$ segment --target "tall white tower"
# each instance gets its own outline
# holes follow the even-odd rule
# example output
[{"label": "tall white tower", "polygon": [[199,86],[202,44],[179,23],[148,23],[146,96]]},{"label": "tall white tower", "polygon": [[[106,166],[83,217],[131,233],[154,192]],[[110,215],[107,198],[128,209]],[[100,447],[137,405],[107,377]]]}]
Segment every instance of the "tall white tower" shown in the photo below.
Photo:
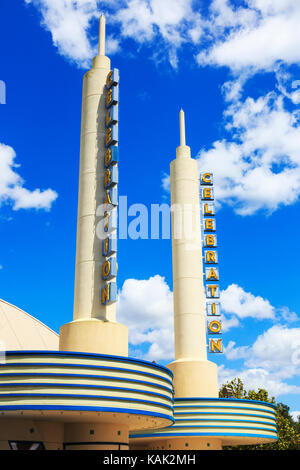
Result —
[{"label": "tall white tower", "polygon": [[176,157],[170,165],[171,201],[172,209],[172,246],[173,268],[174,314],[175,342],[175,361],[168,365],[174,374],[175,396],[186,397],[218,397],[217,367],[215,363],[207,360],[206,329],[206,300],[203,279],[203,269],[200,210],[199,179],[197,161],[191,158],[191,152],[185,141],[185,121],[183,109],[179,112],[180,130],[180,145],[176,150]]},{"label": "tall white tower", "polygon": [[[111,226],[116,229],[116,207],[112,204],[108,204],[112,210],[105,212],[105,201],[111,203],[113,198],[118,199],[112,192],[116,189],[115,185],[118,179],[117,165],[111,166],[107,164],[108,159],[113,159],[113,150],[117,150],[117,138],[114,144],[114,148],[106,146],[108,138],[116,138],[108,134],[114,128],[105,125],[113,114],[108,107],[108,98],[113,99],[112,89],[118,95],[117,87],[108,87],[113,82],[110,59],[105,54],[105,17],[101,15],[99,25],[99,40],[98,55],[93,59],[92,68],[84,76],[83,82],[81,134],[77,234],[74,305],[73,321],[62,326],[60,332],[60,349],[67,351],[82,351],[106,354],[128,355],[128,335],[126,327],[116,322],[116,282],[110,282],[112,275],[116,275],[116,233],[111,233]],[[110,251],[108,260],[103,247],[105,236],[109,245],[113,241],[115,246]],[[104,236],[104,225],[106,220],[104,216],[110,217],[110,228]]]}]

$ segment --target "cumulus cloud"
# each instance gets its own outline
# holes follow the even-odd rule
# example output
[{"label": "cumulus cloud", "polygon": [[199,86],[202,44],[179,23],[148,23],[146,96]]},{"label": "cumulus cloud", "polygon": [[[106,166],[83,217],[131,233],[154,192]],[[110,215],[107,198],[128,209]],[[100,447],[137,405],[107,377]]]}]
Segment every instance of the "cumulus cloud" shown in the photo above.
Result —
[{"label": "cumulus cloud", "polygon": [[32,191],[24,187],[24,181],[16,170],[18,166],[15,162],[16,155],[13,148],[2,143],[0,143],[0,205],[4,203],[8,203],[12,204],[14,210],[25,209],[42,209],[49,210],[58,196],[56,192],[51,189],[42,190],[36,189]]},{"label": "cumulus cloud", "polygon": [[228,331],[229,329],[240,325],[240,320],[247,318],[253,318],[257,320],[263,320],[267,319],[276,322],[292,323],[298,321],[298,317],[296,313],[291,311],[287,306],[284,306],[276,308],[272,306],[269,300],[253,294],[244,290],[242,287],[236,284],[230,284],[225,290],[221,291],[220,299],[224,316],[223,321],[224,331]]},{"label": "cumulus cloud", "polygon": [[300,352],[300,328],[289,328],[283,325],[274,325],[269,329],[257,338],[252,347],[252,353],[250,357],[247,361],[248,367],[256,367],[259,365],[269,370],[282,369],[287,378],[290,376],[290,370],[298,369],[298,373],[300,373],[299,365],[300,363],[300,354],[298,355]]},{"label": "cumulus cloud", "polygon": [[287,393],[300,393],[300,387],[289,383],[288,380],[300,376],[300,328],[289,328],[284,325],[274,325],[257,337],[254,343],[250,346],[237,346],[233,340],[223,349],[228,360],[243,360],[243,368],[239,370],[233,370],[222,367],[220,370],[220,379],[222,383],[235,377],[239,377],[245,384],[247,388],[265,388],[272,394],[276,396]]},{"label": "cumulus cloud", "polygon": [[173,295],[163,277],[156,275],[146,280],[128,279],[124,282],[122,289],[119,294],[117,309],[118,321],[129,327],[129,341],[134,350],[136,355],[142,356],[146,359],[155,361],[172,359],[174,355],[173,322]]},{"label": "cumulus cloud", "polygon": [[285,108],[283,96],[275,92],[271,92],[256,99],[248,97],[245,101],[237,100],[230,104],[224,113],[226,126],[232,135],[232,139],[215,141],[209,150],[201,150],[198,155],[199,161],[199,171],[213,170],[215,181],[215,194],[219,203],[225,203],[232,206],[237,213],[243,215],[251,215],[262,209],[270,213],[284,205],[289,205],[298,201],[300,193],[300,168],[299,147],[300,137],[299,114],[297,109],[289,111]]},{"label": "cumulus cloud", "polygon": [[[159,275],[154,276],[144,280],[130,279],[126,280],[119,294],[117,308],[118,320],[129,327],[129,342],[136,355],[151,360],[170,360],[174,358],[173,317],[173,295],[164,278]],[[259,320],[269,320],[273,322],[280,322],[281,320],[294,321],[298,319],[297,315],[286,307],[276,308],[272,306],[268,300],[245,291],[242,287],[233,284],[221,292],[222,320],[223,333],[239,325],[246,318],[253,318]],[[234,342],[229,342],[225,350],[228,358],[232,359],[244,357],[248,354],[248,347],[237,348]],[[280,324],[274,330],[270,330],[264,344],[271,334],[283,334]],[[257,357],[261,342],[259,340],[253,348]],[[293,331],[295,336],[293,345],[297,343],[297,329],[287,331]],[[295,345],[294,360],[297,361],[296,355],[298,350]]]},{"label": "cumulus cloud", "polygon": [[235,284],[232,284],[225,290],[221,292],[221,298],[222,310],[225,312],[235,314],[237,317],[242,318],[250,317],[260,319],[274,319],[275,315],[275,310],[269,301],[259,296],[255,296],[251,293],[246,291],[241,287]]},{"label": "cumulus cloud", "polygon": [[118,32],[118,38],[108,35],[107,42],[107,51],[112,54],[120,50],[122,40],[130,38],[139,44],[150,43],[155,39],[163,43],[164,47],[157,48],[154,55],[158,58],[162,51],[166,51],[168,58],[173,67],[177,67],[177,49],[185,42],[198,43],[201,35],[201,15],[192,8],[192,0],[132,0],[125,1],[120,0],[24,0],[28,4],[32,4],[40,11],[42,18],[42,25],[51,33],[53,42],[61,55],[85,68],[88,62],[96,52],[96,42],[91,32],[94,21],[101,12],[105,13],[111,25],[116,25]]},{"label": "cumulus cloud", "polygon": [[298,421],[300,418],[300,411],[291,411],[290,413],[292,416],[294,420],[294,421]]},{"label": "cumulus cloud", "polygon": [[222,365],[218,367],[219,384],[223,384],[236,378],[240,378],[244,384],[247,390],[252,389],[256,390],[260,388],[263,388],[267,390],[271,396],[277,397],[284,394],[298,394],[300,391],[300,387],[290,384],[282,378],[280,373],[274,373],[260,367],[249,369],[246,365],[245,369],[230,369]]},{"label": "cumulus cloud", "polygon": [[[273,325],[258,336],[252,345],[237,345],[235,341],[231,341],[223,347],[226,358],[230,361],[242,361],[242,366],[238,368],[219,367],[219,383],[221,384],[236,377],[241,378],[247,389],[266,388],[270,394],[276,396],[286,393],[300,393],[300,387],[290,384],[290,379],[300,376],[300,327],[289,328],[286,324],[278,323]],[[148,360],[163,361],[172,361],[174,356],[173,319],[173,296],[164,278],[158,275],[143,280],[131,279],[126,280],[119,294],[117,310],[119,321],[129,327],[129,340],[131,351],[134,355]],[[274,322],[281,319],[279,309],[275,309],[268,300],[244,291],[240,286],[233,284],[221,293],[222,309],[225,313],[222,320],[223,332],[237,326],[246,318],[264,319]]]},{"label": "cumulus cloud", "polygon": [[161,184],[162,187],[164,191],[169,192],[170,192],[170,176],[168,174],[164,173],[162,177]]},{"label": "cumulus cloud", "polygon": [[208,65],[226,66],[236,72],[249,67],[252,71],[263,70],[273,70],[274,66],[279,60],[289,64],[300,64],[300,53],[299,49],[300,33],[298,26],[300,18],[300,3],[293,0],[245,0],[246,7],[235,8],[233,2],[226,0],[214,0],[211,4],[209,20],[207,22],[207,29],[211,32],[212,38],[211,45],[200,52],[197,57],[198,63],[202,65]]},{"label": "cumulus cloud", "polygon": [[112,37],[113,46],[108,49],[116,51],[124,39],[131,38],[139,44],[155,44],[156,54],[166,54],[173,66],[177,67],[177,50],[184,44],[189,43],[196,51],[196,58],[199,64],[206,65],[226,66],[235,72],[246,68],[256,70],[260,69],[269,70],[279,61],[283,61],[287,64],[300,63],[299,43],[300,35],[298,26],[300,17],[300,4],[293,0],[245,0],[244,5],[237,7],[235,2],[228,0],[211,0],[205,9],[191,0],[64,0],[24,0],[26,4],[32,4],[41,12],[42,24],[52,34],[53,42],[61,54],[82,66],[86,66],[86,61],[91,58],[95,51],[95,39],[91,34],[91,27],[101,11],[106,14],[111,24],[115,24],[117,28],[118,41]]},{"label": "cumulus cloud", "polygon": [[91,44],[88,34],[91,22],[96,16],[99,16],[96,0],[25,0],[25,4],[33,4],[40,12],[42,16],[42,26],[51,32],[53,43],[58,49],[59,53],[68,59],[84,66],[87,65],[87,61],[91,58],[95,51],[95,49]]},{"label": "cumulus cloud", "polygon": [[[175,69],[178,65],[178,50],[184,45],[189,44],[199,65],[226,66],[233,74],[223,85],[222,89],[227,107],[224,113],[224,125],[228,132],[228,137],[217,140],[199,152],[199,169],[214,171],[218,205],[226,204],[232,206],[235,212],[241,215],[252,215],[261,210],[272,213],[282,206],[293,204],[299,200],[300,190],[300,162],[298,149],[300,140],[299,111],[296,107],[300,102],[300,81],[288,69],[292,64],[300,65],[300,30],[298,26],[300,18],[300,3],[293,0],[247,0],[238,6],[230,0],[210,0],[205,12],[191,0],[101,0],[25,0],[27,4],[32,4],[41,12],[42,24],[51,33],[53,42],[61,55],[85,68],[96,51],[97,34],[92,32],[100,12],[105,12],[114,34],[109,36],[107,47],[110,54],[119,51],[124,40],[130,38],[140,45],[151,45],[152,55],[158,63],[165,56]],[[277,80],[276,90],[255,99],[251,97],[243,98],[244,85],[253,74],[263,71],[274,72]],[[164,174],[162,185],[165,190],[169,190],[169,178]]]}]

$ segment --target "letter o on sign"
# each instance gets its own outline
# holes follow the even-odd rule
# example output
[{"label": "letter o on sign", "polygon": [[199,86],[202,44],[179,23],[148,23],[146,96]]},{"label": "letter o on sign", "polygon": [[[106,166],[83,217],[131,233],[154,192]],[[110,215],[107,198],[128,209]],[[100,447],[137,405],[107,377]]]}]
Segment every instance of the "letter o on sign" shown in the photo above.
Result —
[{"label": "letter o on sign", "polygon": [[215,333],[219,333],[221,329],[221,323],[219,321],[215,320],[214,320],[209,323],[209,328],[211,332],[217,334]]},{"label": "letter o on sign", "polygon": [[110,261],[106,260],[103,265],[102,268],[102,274],[103,278],[105,278],[109,276],[110,272]]}]

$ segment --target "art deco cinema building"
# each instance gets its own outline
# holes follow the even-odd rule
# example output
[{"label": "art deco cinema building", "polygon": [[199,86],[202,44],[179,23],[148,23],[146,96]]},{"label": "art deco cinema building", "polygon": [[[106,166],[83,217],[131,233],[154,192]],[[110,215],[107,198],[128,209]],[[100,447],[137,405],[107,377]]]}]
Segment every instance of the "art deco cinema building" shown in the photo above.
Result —
[{"label": "art deco cinema building", "polygon": [[[185,143],[184,113],[180,111],[180,144],[176,152],[176,158],[171,164],[171,203],[178,207],[182,218],[176,219],[176,212],[172,214],[172,244],[175,334],[175,359],[168,367],[128,357],[128,329],[116,321],[116,309],[118,174],[118,133],[119,71],[111,68],[110,59],[105,56],[105,20],[102,15],[100,22],[99,53],[93,60],[92,68],[85,74],[83,84],[75,283],[74,320],[62,326],[59,336],[34,318],[4,301],[0,301],[0,340],[7,347],[0,359],[0,449],[93,450],[158,449],[221,449],[223,445],[248,444],[270,442],[277,438],[274,406],[268,403],[243,400],[218,398],[217,366],[207,359],[206,333],[209,337],[209,352],[222,352],[222,344],[219,335],[221,331],[216,243],[213,203],[212,174],[201,175],[200,186],[196,160],[191,158],[190,149]],[[191,238],[184,221],[192,219],[195,236]]]},{"label": "art deco cinema building", "polygon": [[[59,350],[47,350],[55,341],[55,334],[39,323],[39,330],[34,320],[22,312],[18,312],[26,327],[23,333],[31,336],[25,344],[32,344],[31,350],[24,349],[17,341],[13,342],[19,350],[8,351],[0,366],[0,449],[125,449],[129,447],[129,430],[145,430],[170,425],[173,421],[173,404],[172,373],[167,368],[148,362],[128,357],[128,337],[127,328],[116,321],[116,253],[118,158],[118,71],[111,68],[110,59],[105,56],[105,20],[102,15],[100,22],[99,54],[93,59],[93,67],[85,74],[83,84],[77,237],[74,310],[73,321],[60,327]],[[0,337],[6,343],[10,333],[1,326]],[[44,342],[36,340],[34,333],[44,336]],[[47,344],[46,350],[37,350],[41,344]],[[5,310],[16,313],[12,305]],[[9,315],[2,318],[9,323]]]}]

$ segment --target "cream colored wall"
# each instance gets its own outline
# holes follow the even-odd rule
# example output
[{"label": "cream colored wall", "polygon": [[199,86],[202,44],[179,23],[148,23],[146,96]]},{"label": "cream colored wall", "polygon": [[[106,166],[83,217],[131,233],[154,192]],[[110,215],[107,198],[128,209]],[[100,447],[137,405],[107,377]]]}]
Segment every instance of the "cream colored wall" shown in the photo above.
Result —
[{"label": "cream colored wall", "polygon": [[144,443],[140,448],[137,442],[130,444],[130,450],[183,450],[187,451],[196,450],[222,450],[222,440],[217,438],[211,437],[213,438],[190,437],[180,437],[165,439],[159,438],[154,438],[152,442]]},{"label": "cream colored wall", "polygon": [[8,450],[10,449],[8,441],[22,441],[43,442],[46,450],[62,450],[64,438],[64,427],[63,423],[56,422],[38,421],[27,419],[4,419],[2,418],[0,422],[0,450]]},{"label": "cream colored wall", "polygon": [[[86,423],[82,422],[78,423],[69,423],[23,419],[1,419],[0,424],[0,450],[10,450],[9,441],[43,442],[46,450],[63,450],[64,444],[70,444],[65,448],[69,450],[118,450],[119,443],[128,444],[128,426],[123,424],[95,423]],[[128,450],[128,446],[123,445],[121,450]],[[95,445],[96,442],[103,442],[103,445]],[[116,442],[115,446],[107,443],[111,443]]]},{"label": "cream colored wall", "polygon": [[60,329],[60,351],[76,351],[92,353],[107,354],[113,354],[119,356],[128,356],[128,328],[118,323],[110,322],[105,322],[101,320],[93,319],[76,320],[64,325]]},{"label": "cream colored wall", "polygon": [[[86,445],[79,445],[81,446],[72,445],[66,446],[67,450],[104,450],[102,449],[111,450],[118,450],[118,443],[128,443],[129,439],[129,435],[128,426],[119,424],[103,423],[66,423],[65,428],[64,439],[65,443],[89,443]],[[95,445],[96,442],[109,443],[116,443],[116,445],[109,444]],[[128,446],[123,446],[123,450],[128,450]]]}]

